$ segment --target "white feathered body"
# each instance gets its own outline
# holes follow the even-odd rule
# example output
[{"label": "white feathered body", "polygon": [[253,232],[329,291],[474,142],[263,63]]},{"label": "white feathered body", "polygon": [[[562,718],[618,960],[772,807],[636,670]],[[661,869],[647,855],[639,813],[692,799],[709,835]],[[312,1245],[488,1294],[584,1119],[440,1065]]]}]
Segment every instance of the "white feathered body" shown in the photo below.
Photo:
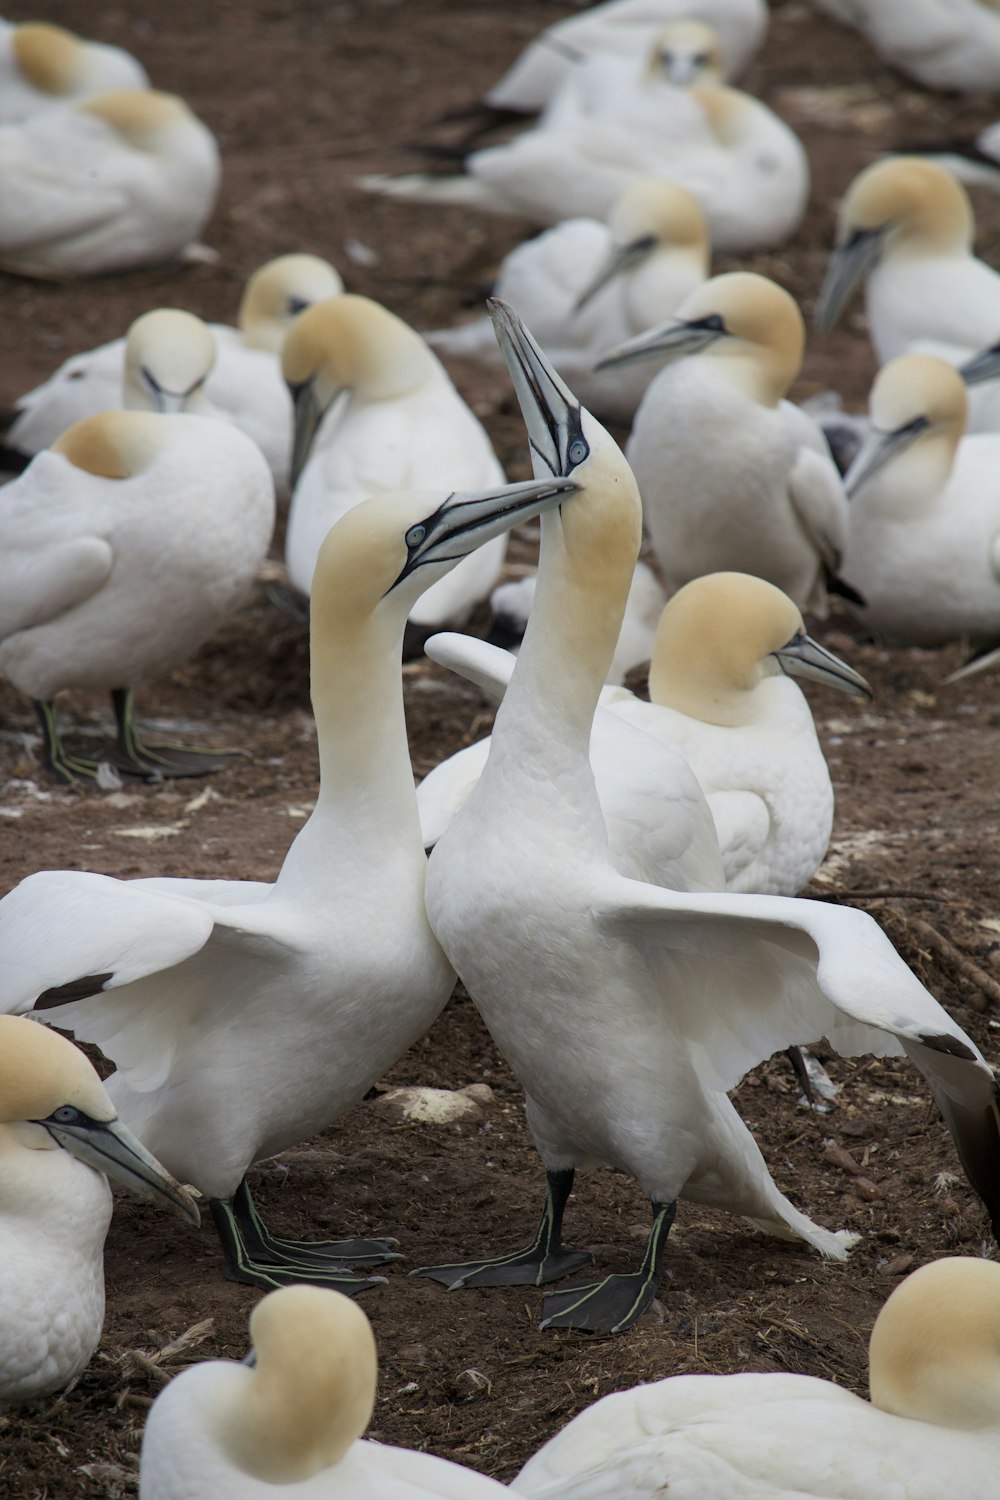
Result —
[{"label": "white feathered body", "polygon": [[[630,421],[659,365],[653,360],[596,372],[593,364],[609,349],[666,321],[680,303],[705,279],[698,255],[665,247],[652,252],[643,262],[615,276],[577,312],[575,304],[614,247],[610,229],[595,219],[577,218],[564,221],[509,253],[500,268],[493,294],[515,308],[561,374],[588,409],[618,421]],[[481,318],[465,326],[432,334],[429,341],[441,352],[474,358],[498,367],[502,362],[490,319]]]},{"label": "white feathered body", "polygon": [[149,469],[128,479],[108,479],[79,469],[59,452],[40,452],[22,476],[0,492],[0,672],[31,697],[46,700],[63,688],[111,689],[161,674],[192,653],[228,616],[245,595],[268,546],[274,518],[273,483],[260,451],[241,432],[201,417],[179,415],[154,418],[171,437]]},{"label": "white feathered body", "polygon": [[[286,540],[286,560],[291,581],[302,593],[309,593],[320,545],[338,517],[367,497],[400,489],[474,489],[502,484],[506,481],[486,433],[440,367],[434,377],[396,400],[370,401],[354,394],[326,420],[292,497]],[[414,623],[431,625],[461,624],[496,584],[506,552],[506,536],[484,544],[423,594],[410,614]]]},{"label": "white feathered body", "polygon": [[662,573],[672,589],[706,573],[728,570],[757,574],[783,590],[802,608],[825,613],[824,558],[834,564],[846,536],[847,504],[842,485],[817,424],[794,405],[783,401],[771,409],[748,397],[713,367],[711,355],[665,367],[651,384],[639,408],[626,452],[642,494],[645,520]]},{"label": "white feathered body", "polygon": [[[104,1315],[103,1245],[112,1214],[112,1196],[106,1178],[62,1149],[47,1149],[51,1139],[36,1125],[3,1126],[0,1132],[0,1265],[0,1402],[25,1400],[61,1389],[85,1367],[99,1343]],[[30,1133],[42,1138],[42,1149],[28,1149],[23,1143]]]},{"label": "white feathered body", "polygon": [[[872,629],[889,640],[904,644],[932,646],[963,638],[987,642],[1000,636],[1000,435],[979,434],[961,438],[949,478],[942,491],[927,496],[918,486],[922,461],[919,445],[895,459],[858,491],[851,503],[844,571],[868,602],[861,616]],[[913,488],[908,481],[912,473],[918,482]]]},{"label": "white feathered body", "polygon": [[0,19],[0,125],[18,122],[32,115],[57,108],[68,100],[81,99],[111,89],[147,87],[149,81],[145,71],[136,59],[122,49],[102,43],[88,42],[79,49],[78,67],[67,91],[56,94],[35,86],[21,70],[13,43],[16,26]]},{"label": "white feathered body", "polygon": [[711,25],[719,35],[727,76],[739,76],[763,40],[769,16],[764,0],[608,0],[555,23],[527,48],[485,98],[496,108],[533,112],[541,110],[572,71],[578,58],[596,56],[636,57],[648,52],[658,29],[673,19],[697,18]]},{"label": "white feathered body", "polygon": [[[218,324],[209,324],[216,346],[216,361],[201,390],[187,408],[191,413],[230,422],[257,443],[269,463],[278,493],[287,494],[292,433],[292,406],[276,355],[247,345],[238,329]],[[78,419],[121,406],[125,339],[117,339],[69,358],[41,385],[19,398],[15,405],[17,414],[5,437],[7,445],[29,455],[40,452]]]},{"label": "white feathered body", "polygon": [[173,125],[155,151],[130,144],[112,125],[83,108],[67,106],[34,115],[22,123],[0,126],[0,267],[27,275],[56,278],[94,275],[172,260],[200,233],[213,209],[220,173],[218,148],[209,130],[193,117]]},{"label": "white feathered body", "polygon": [[970,93],[994,91],[1000,87],[1000,14],[990,0],[818,0],[820,7],[835,18],[859,29],[886,62],[932,89]]},{"label": "white feathered body", "polygon": [[661,1500],[840,1500],[938,1500],[945,1494],[957,1500],[981,1500],[995,1491],[1000,1439],[996,1431],[962,1431],[888,1414],[834,1384],[805,1375],[773,1374],[681,1375],[607,1396],[574,1419],[527,1463],[511,1485],[513,1492],[541,1500]]}]

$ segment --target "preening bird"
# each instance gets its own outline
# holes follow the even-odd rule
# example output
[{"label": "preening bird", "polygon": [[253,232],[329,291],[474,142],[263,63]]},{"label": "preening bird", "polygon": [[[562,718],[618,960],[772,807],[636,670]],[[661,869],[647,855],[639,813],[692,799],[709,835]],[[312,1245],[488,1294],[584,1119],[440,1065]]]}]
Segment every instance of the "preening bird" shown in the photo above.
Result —
[{"label": "preening bird", "polygon": [[759,275],[736,272],[710,279],[686,299],[671,322],[608,353],[600,363],[609,369],[651,357],[672,361],[652,381],[638,410],[626,452],[642,494],[646,525],[667,585],[675,588],[705,573],[738,570],[759,575],[787,593],[800,608],[824,615],[827,588],[839,569],[846,533],[847,505],[843,485],[818,425],[784,396],[801,367],[806,333],[799,308],[786,291]]},{"label": "preening bird", "polygon": [[376,1402],[377,1356],[371,1325],[360,1307],[336,1291],[297,1285],[268,1293],[250,1312],[251,1356],[241,1364],[230,1360],[204,1361],[183,1371],[161,1391],[147,1417],[141,1455],[140,1500],[366,1500],[496,1500],[510,1493],[507,1487],[439,1457],[363,1439]]},{"label": "preening bird", "polygon": [[0,268],[31,277],[58,279],[92,276],[175,260],[203,229],[213,209],[220,173],[218,148],[211,133],[178,97],[150,90],[120,89],[102,93],[76,104],[35,114],[21,123],[0,126]]},{"label": "preening bird", "polygon": [[784,1199],[726,1093],[747,1068],[779,1047],[825,1035],[838,1050],[907,1054],[924,1073],[954,1135],[962,1162],[1000,1228],[1000,1141],[993,1074],[979,1052],[904,964],[875,922],[861,911],[791,898],[677,891],[627,878],[616,866],[589,762],[590,732],[641,540],[641,505],[634,480],[617,446],[567,389],[511,310],[497,304],[498,328],[528,432],[536,473],[574,478],[579,493],[543,518],[539,582],[528,631],[495,726],[489,761],[475,789],[432,851],[427,878],[427,911],[435,932],[527,1094],[528,1121],[546,1169],[548,1193],[538,1229],[529,1246],[475,1260],[423,1267],[419,1273],[448,1286],[542,1285],[582,1266],[590,1257],[562,1245],[562,1218],[577,1169],[606,1164],[635,1176],[653,1206],[652,1230],[638,1272],[575,1285],[545,1297],[544,1326],[620,1331],[631,1326],[654,1296],[678,1196],[723,1207],[783,1236],[801,1238],[827,1256],[844,1258],[853,1236],[820,1228]]},{"label": "preening bird", "polygon": [[937,1260],[916,1270],[895,1288],[875,1320],[869,1343],[871,1403],[828,1381],[786,1373],[677,1376],[606,1396],[575,1418],[527,1463],[510,1486],[515,1493],[539,1500],[650,1500],[668,1493],[672,1500],[825,1500],[883,1500],[889,1493],[901,1500],[979,1500],[993,1490],[1000,1456],[1000,1424],[995,1395],[1000,1376],[1000,1267],[994,1262],[964,1256]]},{"label": "preening bird", "polygon": [[0,1015],[0,1251],[4,1269],[0,1284],[0,1402],[31,1400],[61,1389],[84,1369],[99,1343],[104,1317],[103,1246],[112,1214],[112,1197],[107,1178],[112,1177],[145,1198],[196,1225],[200,1215],[194,1199],[160,1165],[121,1122],[104,1087],[86,1056],[62,1036],[25,1018]]},{"label": "preening bird", "polygon": [[88,418],[67,430],[51,449],[38,454],[20,478],[0,489],[0,673],[33,700],[43,729],[45,766],[60,780],[97,776],[98,764],[67,752],[57,725],[53,698],[64,689],[111,691],[118,729],[117,744],[108,757],[123,772],[148,779],[205,774],[228,762],[231,756],[144,743],[134,723],[132,688],[138,681],[165,673],[186,658],[227,619],[243,599],[266,552],[274,522],[274,488],[263,455],[247,437],[227,425],[197,416],[117,411]]},{"label": "preening bird", "polygon": [[[74,870],[31,875],[0,902],[0,1012],[28,1011],[99,1046],[117,1068],[106,1086],[122,1117],[150,1149],[209,1199],[231,1278],[270,1289],[287,1281],[316,1280],[357,1292],[374,1282],[343,1267],[395,1258],[387,1240],[341,1240],[316,1244],[281,1240],[264,1228],[245,1182],[249,1166],[317,1133],[359,1099],[430,1025],[451,994],[455,975],[431,932],[424,909],[425,867],[404,720],[400,654],[406,619],[416,597],[475,547],[573,493],[574,482],[560,479],[471,492],[445,491],[384,495],[349,510],[320,551],[312,599],[312,692],[320,760],[320,788],[315,808],[295,839],[274,884],[238,880],[116,879]],[[142,417],[148,423],[194,422],[202,419]]]}]

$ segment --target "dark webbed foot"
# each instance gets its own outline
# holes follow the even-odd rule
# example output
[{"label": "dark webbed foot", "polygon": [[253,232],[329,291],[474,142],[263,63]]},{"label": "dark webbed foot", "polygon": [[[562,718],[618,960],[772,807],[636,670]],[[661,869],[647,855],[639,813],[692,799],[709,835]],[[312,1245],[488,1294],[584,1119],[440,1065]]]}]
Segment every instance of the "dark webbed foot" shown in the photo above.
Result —
[{"label": "dark webbed foot", "polygon": [[152,782],[164,779],[201,777],[223,769],[236,759],[245,758],[243,751],[206,751],[172,745],[150,744],[142,739],[135,724],[132,689],[114,689],[111,696],[118,729],[116,742],[108,751],[106,758],[120,773]]},{"label": "dark webbed foot", "polygon": [[665,1205],[653,1204],[654,1217],[642,1264],[636,1273],[611,1275],[600,1281],[567,1287],[544,1298],[542,1329],[573,1329],[590,1332],[622,1333],[634,1324],[653,1300],[660,1282],[662,1259],[667,1239],[676,1211],[676,1201]]}]

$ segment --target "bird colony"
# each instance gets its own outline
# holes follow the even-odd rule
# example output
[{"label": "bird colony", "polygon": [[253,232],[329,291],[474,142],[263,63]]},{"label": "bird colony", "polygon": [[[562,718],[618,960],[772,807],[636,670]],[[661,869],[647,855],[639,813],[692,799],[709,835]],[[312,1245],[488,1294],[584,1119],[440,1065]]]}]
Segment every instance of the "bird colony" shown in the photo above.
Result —
[{"label": "bird colony", "polygon": [[[858,848],[884,838],[823,754],[868,722],[902,746],[914,713],[900,680],[917,647],[945,737],[1000,657],[1000,269],[977,255],[973,200],[1000,185],[1000,147],[987,110],[962,141],[946,124],[1000,88],[1000,11],[993,0],[695,0],[607,0],[594,6],[515,7],[492,78],[484,17],[456,5],[433,10],[457,107],[443,113],[431,77],[401,70],[406,120],[380,108],[361,135],[370,50],[352,34],[364,19],[418,35],[420,7],[335,6],[295,44],[346,50],[360,119],[327,147],[300,123],[247,204],[216,210],[258,87],[218,126],[211,107],[218,53],[200,46],[198,112],[156,75],[170,10],[126,49],[40,20],[0,22],[0,263],[5,293],[106,341],[43,340],[25,354],[42,377],[10,403],[0,488],[3,882],[0,941],[0,1472],[33,1496],[27,1456],[48,1433],[44,1493],[166,1500],[476,1500],[504,1492],[555,1500],[942,1500],[1000,1498],[1000,1098],[994,1073],[997,983],[947,938],[949,902],[916,944],[891,900],[948,874],[949,841],[938,839],[931,876],[894,867],[895,891],[838,888],[833,786]],[[892,81],[877,93],[769,86],[778,32],[788,45],[849,48],[858,77]],[[839,162],[820,201],[797,124],[841,108],[883,131]],[[327,172],[349,206],[337,235],[282,224],[289,191],[321,199]],[[867,411],[855,393],[801,374],[830,348],[872,370]],[[443,271],[392,253],[432,225],[451,256]],[[935,1193],[951,1205],[907,1253],[906,1227]],[[939,984],[933,955],[956,955],[967,991]],[[507,1370],[464,1367],[473,1332]],[[802,243],[810,191],[827,248]],[[282,769],[296,746],[311,758],[301,786]],[[1000,933],[1000,892],[984,889],[988,929]],[[289,66],[283,109],[309,109]],[[464,244],[489,268],[489,289],[460,260]],[[430,1416],[443,1383],[456,1433]],[[741,1334],[710,1343],[737,1308]]]}]

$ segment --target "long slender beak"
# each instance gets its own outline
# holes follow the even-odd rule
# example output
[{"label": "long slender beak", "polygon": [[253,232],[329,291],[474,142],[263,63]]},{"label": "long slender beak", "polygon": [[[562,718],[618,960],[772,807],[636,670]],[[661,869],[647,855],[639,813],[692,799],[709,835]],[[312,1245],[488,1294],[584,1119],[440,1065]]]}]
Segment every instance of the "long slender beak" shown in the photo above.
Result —
[{"label": "long slender beak", "polygon": [[677,87],[685,88],[694,83],[704,60],[690,54],[667,52],[659,56],[658,60],[664,76],[669,83]]},{"label": "long slender beak", "polygon": [[846,241],[833,252],[817,301],[814,318],[817,331],[825,332],[833,327],[856,285],[880,257],[887,229],[883,227],[876,229],[856,229]]},{"label": "long slender beak", "polygon": [[83,1162],[128,1187],[139,1196],[163,1207],[196,1226],[200,1223],[200,1211],[192,1195],[174,1179],[117,1118],[103,1123],[77,1112],[77,1119],[70,1123],[57,1122],[51,1117],[37,1122],[45,1127],[58,1144]]},{"label": "long slender beak", "polygon": [[968,388],[987,382],[1000,376],[1000,342],[974,356],[957,370]]},{"label": "long slender beak", "polygon": [[574,481],[561,477],[548,477],[475,492],[455,492],[424,522],[409,529],[407,562],[388,592],[424,564],[458,561],[491,539],[563,502],[581,487]]},{"label": "long slender beak", "polygon": [[293,403],[294,422],[290,480],[293,491],[309,456],[317,431],[326,413],[342,393],[336,392],[332,400],[323,406],[317,399],[314,380],[308,380],[296,385],[288,384]]},{"label": "long slender beak", "polygon": [[822,646],[807,634],[802,633],[795,636],[787,645],[772,653],[785,674],[819,682],[834,688],[872,700],[874,693],[865,679],[842,660]]},{"label": "long slender beak", "polygon": [[720,317],[715,316],[692,321],[675,319],[662,327],[640,334],[618,346],[600,358],[594,366],[595,370],[618,366],[650,358],[675,359],[698,354],[728,334]]},{"label": "long slender beak", "polygon": [[844,478],[844,487],[848,498],[852,499],[869,480],[890,461],[904,452],[927,430],[930,425],[926,417],[918,416],[913,421],[898,429],[888,432],[873,428],[863,441]]},{"label": "long slender beak", "polygon": [[536,474],[541,466],[554,476],[566,476],[589,456],[589,445],[583,433],[581,405],[554,369],[528,330],[511,307],[498,299],[489,299],[488,304],[499,346],[509,372],[526,427]]},{"label": "long slender beak", "polygon": [[167,414],[181,414],[185,412],[189,400],[193,392],[178,393],[169,391],[159,388],[154,395],[155,408],[158,413]]},{"label": "long slender beak", "polygon": [[639,263],[655,250],[659,242],[654,234],[646,234],[622,246],[614,246],[575,302],[573,310],[578,313],[613,279]]}]

